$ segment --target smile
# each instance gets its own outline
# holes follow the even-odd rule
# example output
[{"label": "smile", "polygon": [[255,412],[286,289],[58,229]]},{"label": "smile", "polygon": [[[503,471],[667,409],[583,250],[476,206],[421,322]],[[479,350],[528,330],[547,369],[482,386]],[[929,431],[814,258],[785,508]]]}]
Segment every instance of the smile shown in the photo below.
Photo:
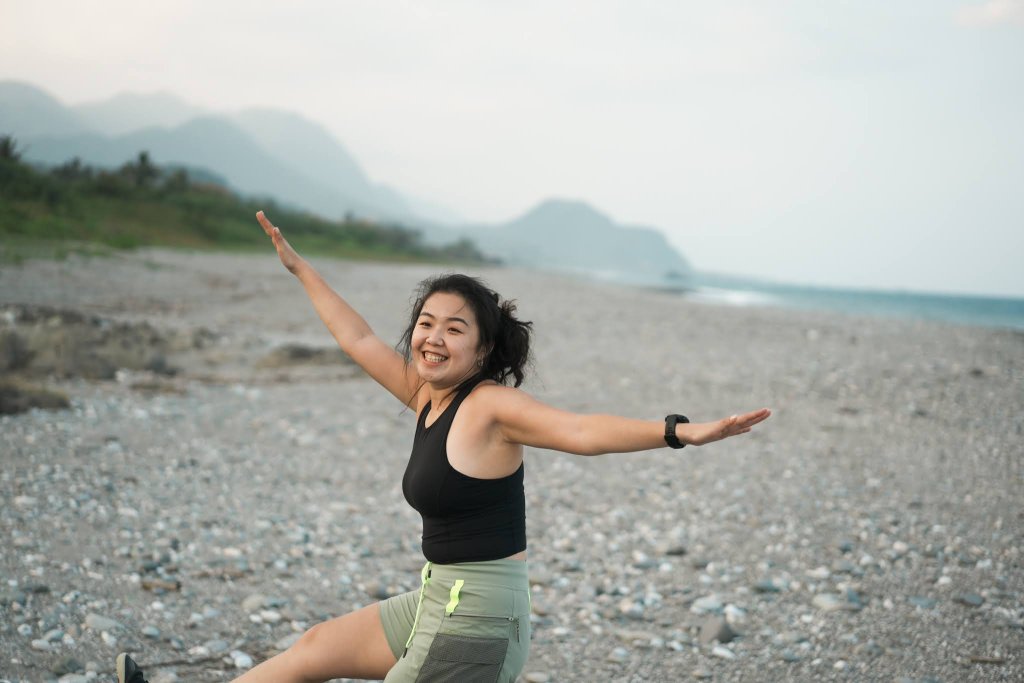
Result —
[{"label": "smile", "polygon": [[448,359],[447,357],[435,353],[429,352],[424,352],[423,356],[428,362],[433,363],[440,363]]}]

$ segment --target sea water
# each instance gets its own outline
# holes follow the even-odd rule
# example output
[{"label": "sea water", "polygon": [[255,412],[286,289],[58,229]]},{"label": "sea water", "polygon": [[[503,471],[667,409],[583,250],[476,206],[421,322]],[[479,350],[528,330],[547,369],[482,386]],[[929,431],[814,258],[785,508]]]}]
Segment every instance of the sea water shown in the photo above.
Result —
[{"label": "sea water", "polygon": [[741,306],[769,306],[830,311],[858,315],[925,319],[978,326],[1024,330],[1024,298],[995,297],[830,288],[769,283],[728,276],[697,274],[693,281],[693,287],[681,293],[689,299],[711,303]]}]

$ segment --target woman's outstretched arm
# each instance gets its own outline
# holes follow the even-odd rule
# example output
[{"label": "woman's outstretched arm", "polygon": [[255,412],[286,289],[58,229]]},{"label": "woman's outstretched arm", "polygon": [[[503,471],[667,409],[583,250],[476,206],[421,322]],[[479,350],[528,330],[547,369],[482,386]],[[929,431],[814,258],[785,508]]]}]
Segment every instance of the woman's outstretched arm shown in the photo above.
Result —
[{"label": "woman's outstretched arm", "polygon": [[[639,451],[667,446],[664,437],[665,421],[640,420],[611,415],[579,414],[560,410],[543,403],[516,389],[494,386],[485,388],[489,407],[505,440],[509,442],[583,455],[593,455]],[[721,419],[713,422],[676,424],[675,433],[680,442],[687,445],[702,445],[751,431],[752,427],[768,418],[772,414],[768,408],[762,409]]]},{"label": "woman's outstretched arm", "polygon": [[258,222],[272,241],[283,265],[299,279],[319,316],[344,352],[348,355],[374,379],[406,405],[411,403],[418,385],[415,370],[393,349],[377,337],[363,317],[329,286],[310,264],[298,255],[283,236],[279,228],[274,226],[260,210],[256,215]]}]

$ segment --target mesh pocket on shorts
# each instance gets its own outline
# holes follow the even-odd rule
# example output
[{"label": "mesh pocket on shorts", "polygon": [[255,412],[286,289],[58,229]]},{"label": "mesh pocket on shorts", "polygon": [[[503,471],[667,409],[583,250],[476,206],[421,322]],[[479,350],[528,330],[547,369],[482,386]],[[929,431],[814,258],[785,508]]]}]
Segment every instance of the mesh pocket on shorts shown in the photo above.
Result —
[{"label": "mesh pocket on shorts", "polygon": [[497,679],[505,659],[508,646],[508,639],[481,638],[448,634],[438,634],[433,639],[425,661],[415,683],[494,683]]}]

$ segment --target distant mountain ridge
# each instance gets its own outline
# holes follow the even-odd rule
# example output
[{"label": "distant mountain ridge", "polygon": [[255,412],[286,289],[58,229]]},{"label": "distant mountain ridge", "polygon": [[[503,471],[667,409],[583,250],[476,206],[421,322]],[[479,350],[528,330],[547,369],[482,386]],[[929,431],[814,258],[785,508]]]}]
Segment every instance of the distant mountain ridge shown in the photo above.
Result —
[{"label": "distant mountain ridge", "polygon": [[693,269],[656,229],[620,225],[585,203],[565,200],[547,200],[510,222],[493,226],[474,226],[437,220],[452,213],[371,181],[352,155],[321,125],[292,112],[261,108],[226,114],[195,107],[168,93],[119,95],[104,101],[69,108],[33,85],[0,80],[0,134],[12,134],[25,150],[26,160],[57,165],[77,156],[85,163],[102,166],[119,166],[145,149],[156,164],[208,169],[213,176],[225,178],[231,189],[252,196],[263,196],[334,220],[349,214],[418,228],[432,244],[447,243],[466,236],[488,253],[509,264],[583,273],[634,283],[679,285],[689,281]]},{"label": "distant mountain ridge", "polygon": [[620,225],[584,202],[560,199],[546,200],[516,219],[496,227],[469,230],[464,233],[472,239],[487,253],[499,255],[506,263],[542,269],[586,273],[606,279],[646,285],[664,285],[685,286],[692,276],[692,266],[666,240],[656,229]]},{"label": "distant mountain ridge", "polygon": [[103,101],[78,105],[70,109],[95,132],[105,135],[114,136],[130,133],[143,128],[179,126],[195,118],[214,115],[214,112],[190,104],[170,93],[161,92],[144,94],[122,93]]}]

